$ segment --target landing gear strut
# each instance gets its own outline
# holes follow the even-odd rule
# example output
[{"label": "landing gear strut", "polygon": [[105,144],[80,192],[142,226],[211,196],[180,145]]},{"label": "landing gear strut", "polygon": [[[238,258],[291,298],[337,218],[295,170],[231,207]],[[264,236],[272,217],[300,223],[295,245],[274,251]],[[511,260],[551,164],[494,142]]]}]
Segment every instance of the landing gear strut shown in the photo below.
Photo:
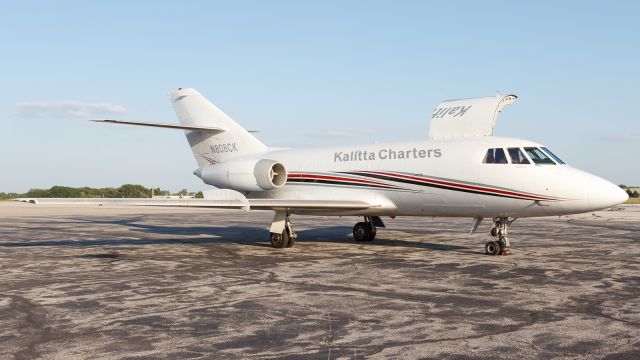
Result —
[{"label": "landing gear strut", "polygon": [[507,235],[508,231],[508,227],[517,219],[515,218],[511,220],[507,217],[500,217],[498,218],[494,218],[494,224],[490,231],[491,236],[498,237],[498,241],[490,241],[485,244],[485,251],[487,255],[506,255],[510,254],[510,244]]},{"label": "landing gear strut", "polygon": [[270,243],[273,248],[279,248],[292,247],[295,243],[297,239],[297,235],[294,231],[289,218],[290,213],[283,211],[277,211],[275,215],[271,226],[270,233]]},{"label": "landing gear strut", "polygon": [[374,224],[378,221],[382,222],[379,217],[364,216],[365,221],[356,223],[353,229],[353,235],[355,240],[360,242],[363,241],[371,241],[375,239],[377,231],[376,224]]}]

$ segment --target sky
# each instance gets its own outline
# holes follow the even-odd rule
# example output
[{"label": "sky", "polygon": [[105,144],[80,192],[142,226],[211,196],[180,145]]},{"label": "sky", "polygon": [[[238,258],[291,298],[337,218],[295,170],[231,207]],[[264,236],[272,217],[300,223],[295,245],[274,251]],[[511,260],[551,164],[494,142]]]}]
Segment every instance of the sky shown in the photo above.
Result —
[{"label": "sky", "polygon": [[0,36],[0,192],[19,192],[56,185],[110,187],[131,183],[172,190],[203,190],[208,188],[191,173],[197,167],[182,131],[104,125],[86,121],[94,117],[176,124],[177,120],[166,94],[179,87],[194,87],[245,128],[259,130],[258,137],[269,146],[308,147],[426,139],[432,111],[441,100],[514,93],[520,98],[500,113],[494,135],[530,139],[546,145],[571,165],[620,184],[640,184],[640,125],[638,117],[640,72],[640,1],[546,1],[524,2],[484,1],[95,1],[20,1],[2,1]]}]

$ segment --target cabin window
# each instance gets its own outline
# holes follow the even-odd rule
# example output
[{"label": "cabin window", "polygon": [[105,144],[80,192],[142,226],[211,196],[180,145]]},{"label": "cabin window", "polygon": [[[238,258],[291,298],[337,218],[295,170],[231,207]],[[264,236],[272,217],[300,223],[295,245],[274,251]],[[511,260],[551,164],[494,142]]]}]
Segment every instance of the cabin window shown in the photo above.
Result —
[{"label": "cabin window", "polygon": [[525,147],[524,149],[531,159],[535,164],[550,165],[555,165],[555,162],[541,150],[539,148],[531,147]]},{"label": "cabin window", "polygon": [[508,152],[511,159],[511,163],[514,164],[530,164],[530,162],[526,157],[520,148],[508,148]]},{"label": "cabin window", "polygon": [[546,147],[542,147],[542,150],[557,162],[558,164],[563,165],[566,163],[563,161]]},{"label": "cabin window", "polygon": [[488,150],[483,162],[483,163],[492,164],[507,164],[508,162],[503,148],[494,148]]}]

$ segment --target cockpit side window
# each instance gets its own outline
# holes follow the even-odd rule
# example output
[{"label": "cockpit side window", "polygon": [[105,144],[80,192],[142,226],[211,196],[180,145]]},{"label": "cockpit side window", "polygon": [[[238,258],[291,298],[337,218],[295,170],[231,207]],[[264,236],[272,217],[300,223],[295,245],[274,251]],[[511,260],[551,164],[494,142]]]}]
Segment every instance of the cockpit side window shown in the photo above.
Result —
[{"label": "cockpit side window", "polygon": [[531,159],[535,164],[550,165],[556,165],[554,161],[541,150],[539,148],[531,147],[525,147],[524,149]]},{"label": "cockpit side window", "polygon": [[558,163],[558,164],[563,165],[566,163],[563,161],[557,156],[547,148],[546,147],[542,147],[542,150],[545,152]]},{"label": "cockpit side window", "polygon": [[508,148],[508,152],[511,159],[511,163],[514,164],[530,164],[530,162],[526,157],[520,148]]},{"label": "cockpit side window", "polygon": [[494,148],[488,150],[483,162],[483,163],[490,164],[507,164],[508,162],[503,148]]}]

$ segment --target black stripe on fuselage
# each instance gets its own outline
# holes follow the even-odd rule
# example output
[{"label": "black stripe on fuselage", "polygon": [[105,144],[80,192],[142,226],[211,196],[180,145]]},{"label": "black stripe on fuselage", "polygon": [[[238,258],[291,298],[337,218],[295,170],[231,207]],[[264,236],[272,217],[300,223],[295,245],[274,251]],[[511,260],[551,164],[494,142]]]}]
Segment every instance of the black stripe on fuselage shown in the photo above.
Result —
[{"label": "black stripe on fuselage", "polygon": [[476,194],[492,196],[499,197],[510,198],[524,200],[533,200],[531,199],[526,199],[526,198],[494,193],[484,192],[476,190],[457,188],[455,187],[437,184],[427,183],[415,180],[399,178],[384,175],[354,172],[339,172],[345,174],[361,176],[369,177],[378,179],[383,180],[399,182],[408,184],[442,189]]}]

